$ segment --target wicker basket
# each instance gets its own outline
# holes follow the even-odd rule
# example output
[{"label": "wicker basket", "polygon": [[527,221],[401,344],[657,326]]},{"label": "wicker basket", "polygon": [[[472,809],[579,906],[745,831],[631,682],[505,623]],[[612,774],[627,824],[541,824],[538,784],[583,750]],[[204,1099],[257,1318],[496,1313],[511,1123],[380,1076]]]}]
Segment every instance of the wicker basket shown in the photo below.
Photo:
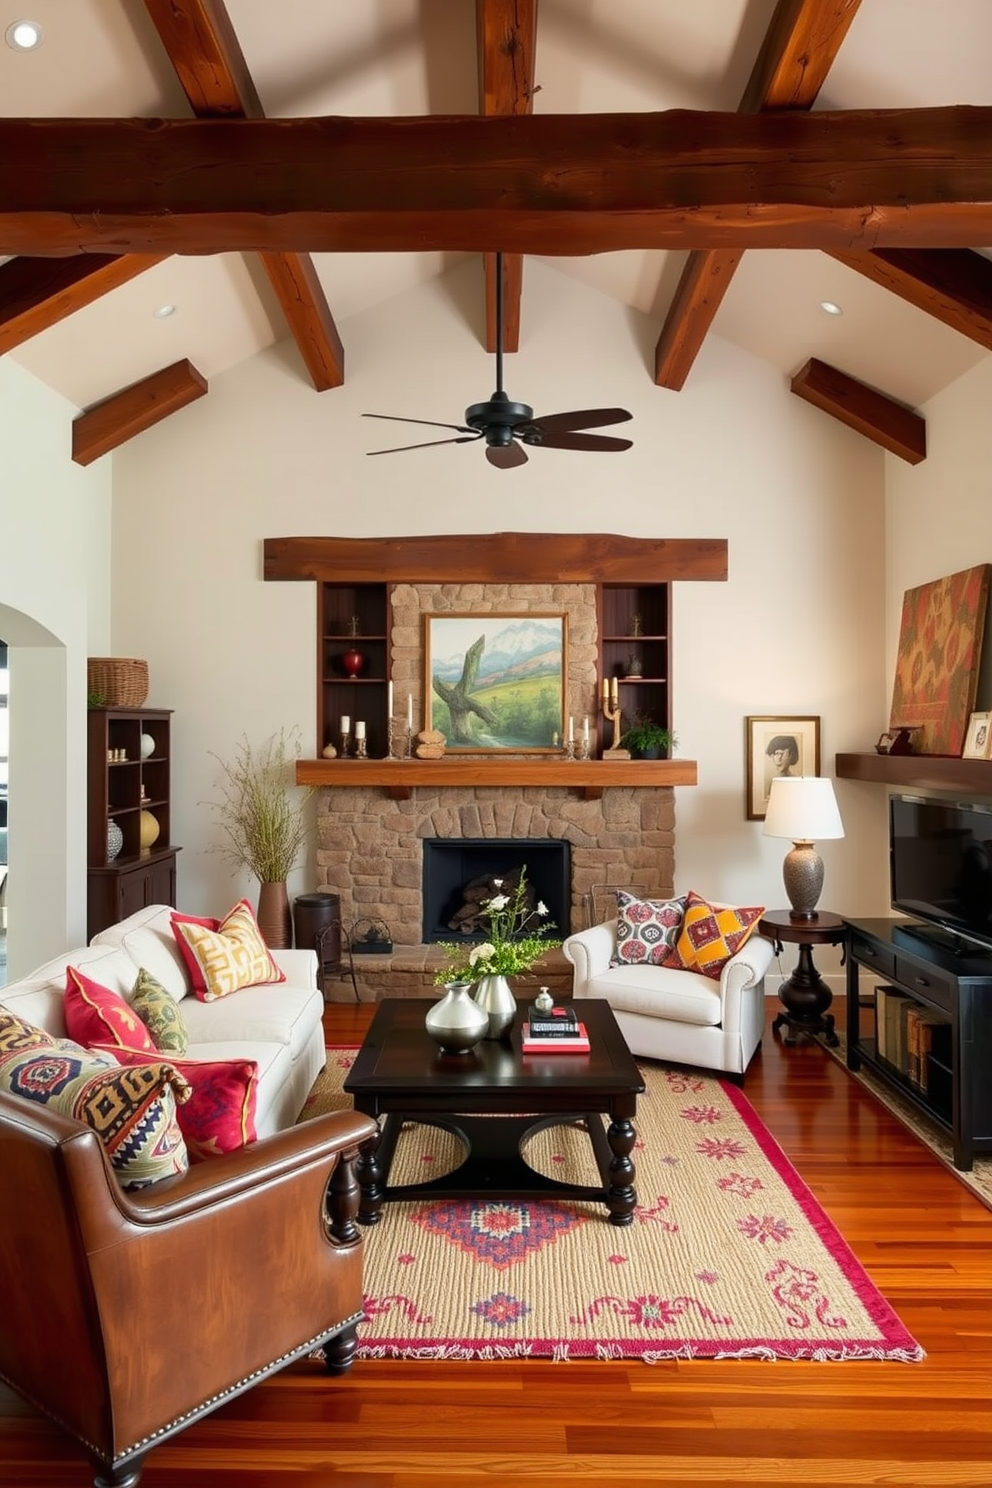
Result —
[{"label": "wicker basket", "polygon": [[147,697],[149,688],[148,661],[131,658],[110,658],[90,657],[87,661],[87,690],[91,700],[100,699],[100,706],[115,707],[142,707]]}]

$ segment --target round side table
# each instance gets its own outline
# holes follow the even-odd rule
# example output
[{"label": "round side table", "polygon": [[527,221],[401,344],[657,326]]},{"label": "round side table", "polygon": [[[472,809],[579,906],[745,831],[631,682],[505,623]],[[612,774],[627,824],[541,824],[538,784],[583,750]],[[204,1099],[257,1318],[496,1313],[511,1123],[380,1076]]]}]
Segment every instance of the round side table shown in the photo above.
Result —
[{"label": "round side table", "polygon": [[832,1003],[832,993],[813,963],[812,948],[816,945],[836,945],[845,938],[844,920],[836,914],[820,911],[811,919],[794,920],[789,911],[767,911],[758,923],[758,932],[775,942],[777,953],[781,954],[783,941],[799,945],[798,963],[790,978],[782,984],[778,995],[784,1010],[776,1016],[772,1028],[774,1033],[784,1024],[787,1030],[783,1036],[784,1044],[794,1045],[800,1037],[822,1034],[827,1044],[834,1046],[838,1044],[833,1015],[827,1011]]}]

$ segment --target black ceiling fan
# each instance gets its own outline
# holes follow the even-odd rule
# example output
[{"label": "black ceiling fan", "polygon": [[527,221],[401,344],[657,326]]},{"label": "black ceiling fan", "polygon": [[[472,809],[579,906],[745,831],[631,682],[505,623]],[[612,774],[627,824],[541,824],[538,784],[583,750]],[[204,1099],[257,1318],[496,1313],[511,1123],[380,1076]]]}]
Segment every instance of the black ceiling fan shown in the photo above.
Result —
[{"label": "black ceiling fan", "polygon": [[592,451],[621,451],[631,447],[631,440],[585,433],[588,429],[624,422],[633,416],[620,407],[558,413],[535,418],[531,406],[510,401],[503,387],[503,274],[502,253],[496,256],[496,320],[497,324],[496,389],[489,401],[469,406],[465,412],[463,425],[383,414],[366,414],[362,416],[419,424],[455,430],[457,437],[368,452],[371,456],[446,444],[460,444],[485,439],[487,460],[497,468],[506,469],[528,462],[525,446]]}]

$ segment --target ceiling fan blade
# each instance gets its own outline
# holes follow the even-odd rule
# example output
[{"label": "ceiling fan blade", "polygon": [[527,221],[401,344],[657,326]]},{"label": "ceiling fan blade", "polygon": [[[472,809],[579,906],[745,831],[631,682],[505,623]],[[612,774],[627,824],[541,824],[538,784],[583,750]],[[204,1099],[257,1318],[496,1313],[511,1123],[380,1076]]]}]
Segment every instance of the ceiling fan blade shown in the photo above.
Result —
[{"label": "ceiling fan blade", "polygon": [[422,425],[452,429],[465,434],[474,432],[464,425],[419,419],[373,413],[364,413],[362,416],[393,421],[411,422]]},{"label": "ceiling fan blade", "polygon": [[456,438],[430,441],[411,445],[366,452],[367,455],[378,455],[388,453],[400,452],[408,450],[452,444],[458,444],[475,441],[482,437],[481,432],[467,434]]},{"label": "ceiling fan blade", "polygon": [[527,452],[519,445],[515,443],[505,446],[487,446],[486,455],[489,462],[498,468],[505,469],[512,468],[528,462]]},{"label": "ceiling fan blade", "polygon": [[[627,410],[616,408],[600,409],[566,412],[538,417],[530,421],[529,427],[537,428],[547,433],[554,433],[600,427],[630,420],[633,416]],[[518,424],[516,432],[523,432]]]},{"label": "ceiling fan blade", "polygon": [[622,451],[632,447],[633,441],[626,439],[575,432],[563,432],[552,437],[534,440],[524,437],[527,444],[535,443],[544,448],[590,451]]}]

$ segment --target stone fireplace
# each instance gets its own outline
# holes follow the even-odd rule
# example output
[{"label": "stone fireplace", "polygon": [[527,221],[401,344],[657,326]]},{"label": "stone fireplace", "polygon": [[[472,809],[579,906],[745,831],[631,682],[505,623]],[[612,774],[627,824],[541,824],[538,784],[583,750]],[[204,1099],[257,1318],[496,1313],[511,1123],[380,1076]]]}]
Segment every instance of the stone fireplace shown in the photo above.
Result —
[{"label": "stone fireplace", "polygon": [[[517,838],[464,839],[436,838],[423,840],[423,937],[424,943],[485,939],[482,930],[472,925],[461,931],[456,923],[459,912],[468,912],[465,897],[466,887],[481,878],[515,885],[521,868],[525,870],[533,907],[541,903],[545,906],[544,922],[557,927],[569,924],[571,896],[570,845],[565,839],[528,840],[523,845]],[[497,893],[496,887],[490,883],[486,893]],[[535,916],[534,928],[542,917]]]}]

